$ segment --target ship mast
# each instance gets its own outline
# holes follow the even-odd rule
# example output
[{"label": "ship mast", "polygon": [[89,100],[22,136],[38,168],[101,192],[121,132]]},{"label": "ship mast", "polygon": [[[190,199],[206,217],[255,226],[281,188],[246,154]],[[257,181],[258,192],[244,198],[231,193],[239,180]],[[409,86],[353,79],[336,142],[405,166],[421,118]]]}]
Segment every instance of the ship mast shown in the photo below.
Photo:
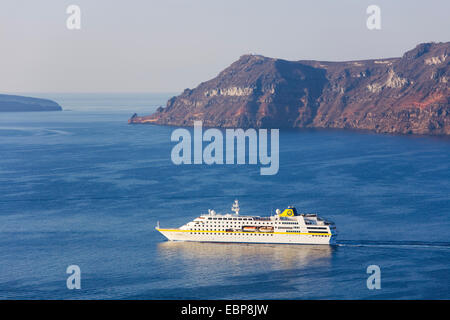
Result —
[{"label": "ship mast", "polygon": [[236,215],[240,215],[239,214],[240,209],[238,200],[235,200],[231,209],[234,213],[235,212]]}]

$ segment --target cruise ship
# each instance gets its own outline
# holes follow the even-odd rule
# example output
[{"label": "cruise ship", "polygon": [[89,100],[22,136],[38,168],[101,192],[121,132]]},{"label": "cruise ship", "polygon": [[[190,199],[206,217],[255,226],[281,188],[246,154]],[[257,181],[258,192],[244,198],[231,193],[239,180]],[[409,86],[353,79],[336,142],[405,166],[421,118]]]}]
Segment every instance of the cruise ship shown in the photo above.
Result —
[{"label": "cruise ship", "polygon": [[290,206],[281,212],[278,208],[273,215],[267,217],[257,216],[248,216],[239,214],[240,209],[238,200],[235,200],[231,210],[235,213],[219,214],[212,210],[208,210],[208,214],[201,215],[190,222],[178,228],[160,228],[159,221],[155,229],[171,241],[223,242],[257,243],[298,244],[334,244],[336,236],[336,228],[333,222],[322,219],[315,214],[298,213],[295,207]]}]

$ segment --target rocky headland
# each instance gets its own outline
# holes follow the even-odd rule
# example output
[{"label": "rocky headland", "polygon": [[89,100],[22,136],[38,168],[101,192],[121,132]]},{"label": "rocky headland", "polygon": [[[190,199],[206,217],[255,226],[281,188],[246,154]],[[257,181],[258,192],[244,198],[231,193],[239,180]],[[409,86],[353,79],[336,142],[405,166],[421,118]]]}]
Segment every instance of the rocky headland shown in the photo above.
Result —
[{"label": "rocky headland", "polygon": [[193,89],[187,89],[178,96],[171,98],[165,107],[160,107],[154,114],[147,116],[133,115],[129,123],[144,123],[181,126],[192,126],[194,120],[202,120],[204,126],[212,127],[267,128],[342,128],[363,129],[383,133],[450,135],[450,104],[449,83],[450,79],[449,56],[450,42],[443,43],[424,43],[405,53],[402,57],[342,62],[315,61],[311,60],[291,61],[266,57],[258,55],[244,55],[213,79],[202,83]]},{"label": "rocky headland", "polygon": [[46,111],[60,111],[62,110],[61,106],[57,103],[51,100],[46,99],[36,98],[14,95],[10,95],[0,94],[0,112],[23,112]]}]

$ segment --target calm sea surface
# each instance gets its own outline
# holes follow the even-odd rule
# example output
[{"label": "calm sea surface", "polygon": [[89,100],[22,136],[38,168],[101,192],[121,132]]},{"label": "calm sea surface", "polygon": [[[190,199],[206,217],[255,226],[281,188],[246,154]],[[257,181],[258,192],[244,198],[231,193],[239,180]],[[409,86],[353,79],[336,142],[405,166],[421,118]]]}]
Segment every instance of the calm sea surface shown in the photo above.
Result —
[{"label": "calm sea surface", "polygon": [[[98,94],[49,94],[40,96],[54,99],[68,111],[43,113],[0,113],[0,299],[377,299],[450,299],[450,138],[381,135],[349,131],[305,130],[280,132],[280,170],[276,176],[261,176],[256,165],[188,165],[176,166],[172,164],[170,135],[174,128],[146,125],[128,126],[127,120],[133,112],[151,113],[171,95],[163,94],[102,95]],[[335,222],[339,233],[336,246],[188,243],[169,243],[154,228],[158,220],[162,227],[177,227],[212,208],[219,212],[228,212],[235,197],[241,201],[241,214],[268,215],[291,204],[305,212],[315,212]],[[82,275],[81,290],[68,290],[66,268],[70,265],[79,265]],[[378,265],[381,270],[381,290],[369,290],[366,285],[368,265]]]}]

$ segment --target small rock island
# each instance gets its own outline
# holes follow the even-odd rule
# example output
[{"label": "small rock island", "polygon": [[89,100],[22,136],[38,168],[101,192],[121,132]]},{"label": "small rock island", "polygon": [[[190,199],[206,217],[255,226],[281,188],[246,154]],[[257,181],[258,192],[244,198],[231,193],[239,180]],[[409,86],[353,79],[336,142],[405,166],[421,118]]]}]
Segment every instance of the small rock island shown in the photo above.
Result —
[{"label": "small rock island", "polygon": [[62,111],[62,107],[57,103],[51,100],[38,98],[29,97],[14,95],[10,95],[0,94],[0,112],[25,112],[48,111]]}]

